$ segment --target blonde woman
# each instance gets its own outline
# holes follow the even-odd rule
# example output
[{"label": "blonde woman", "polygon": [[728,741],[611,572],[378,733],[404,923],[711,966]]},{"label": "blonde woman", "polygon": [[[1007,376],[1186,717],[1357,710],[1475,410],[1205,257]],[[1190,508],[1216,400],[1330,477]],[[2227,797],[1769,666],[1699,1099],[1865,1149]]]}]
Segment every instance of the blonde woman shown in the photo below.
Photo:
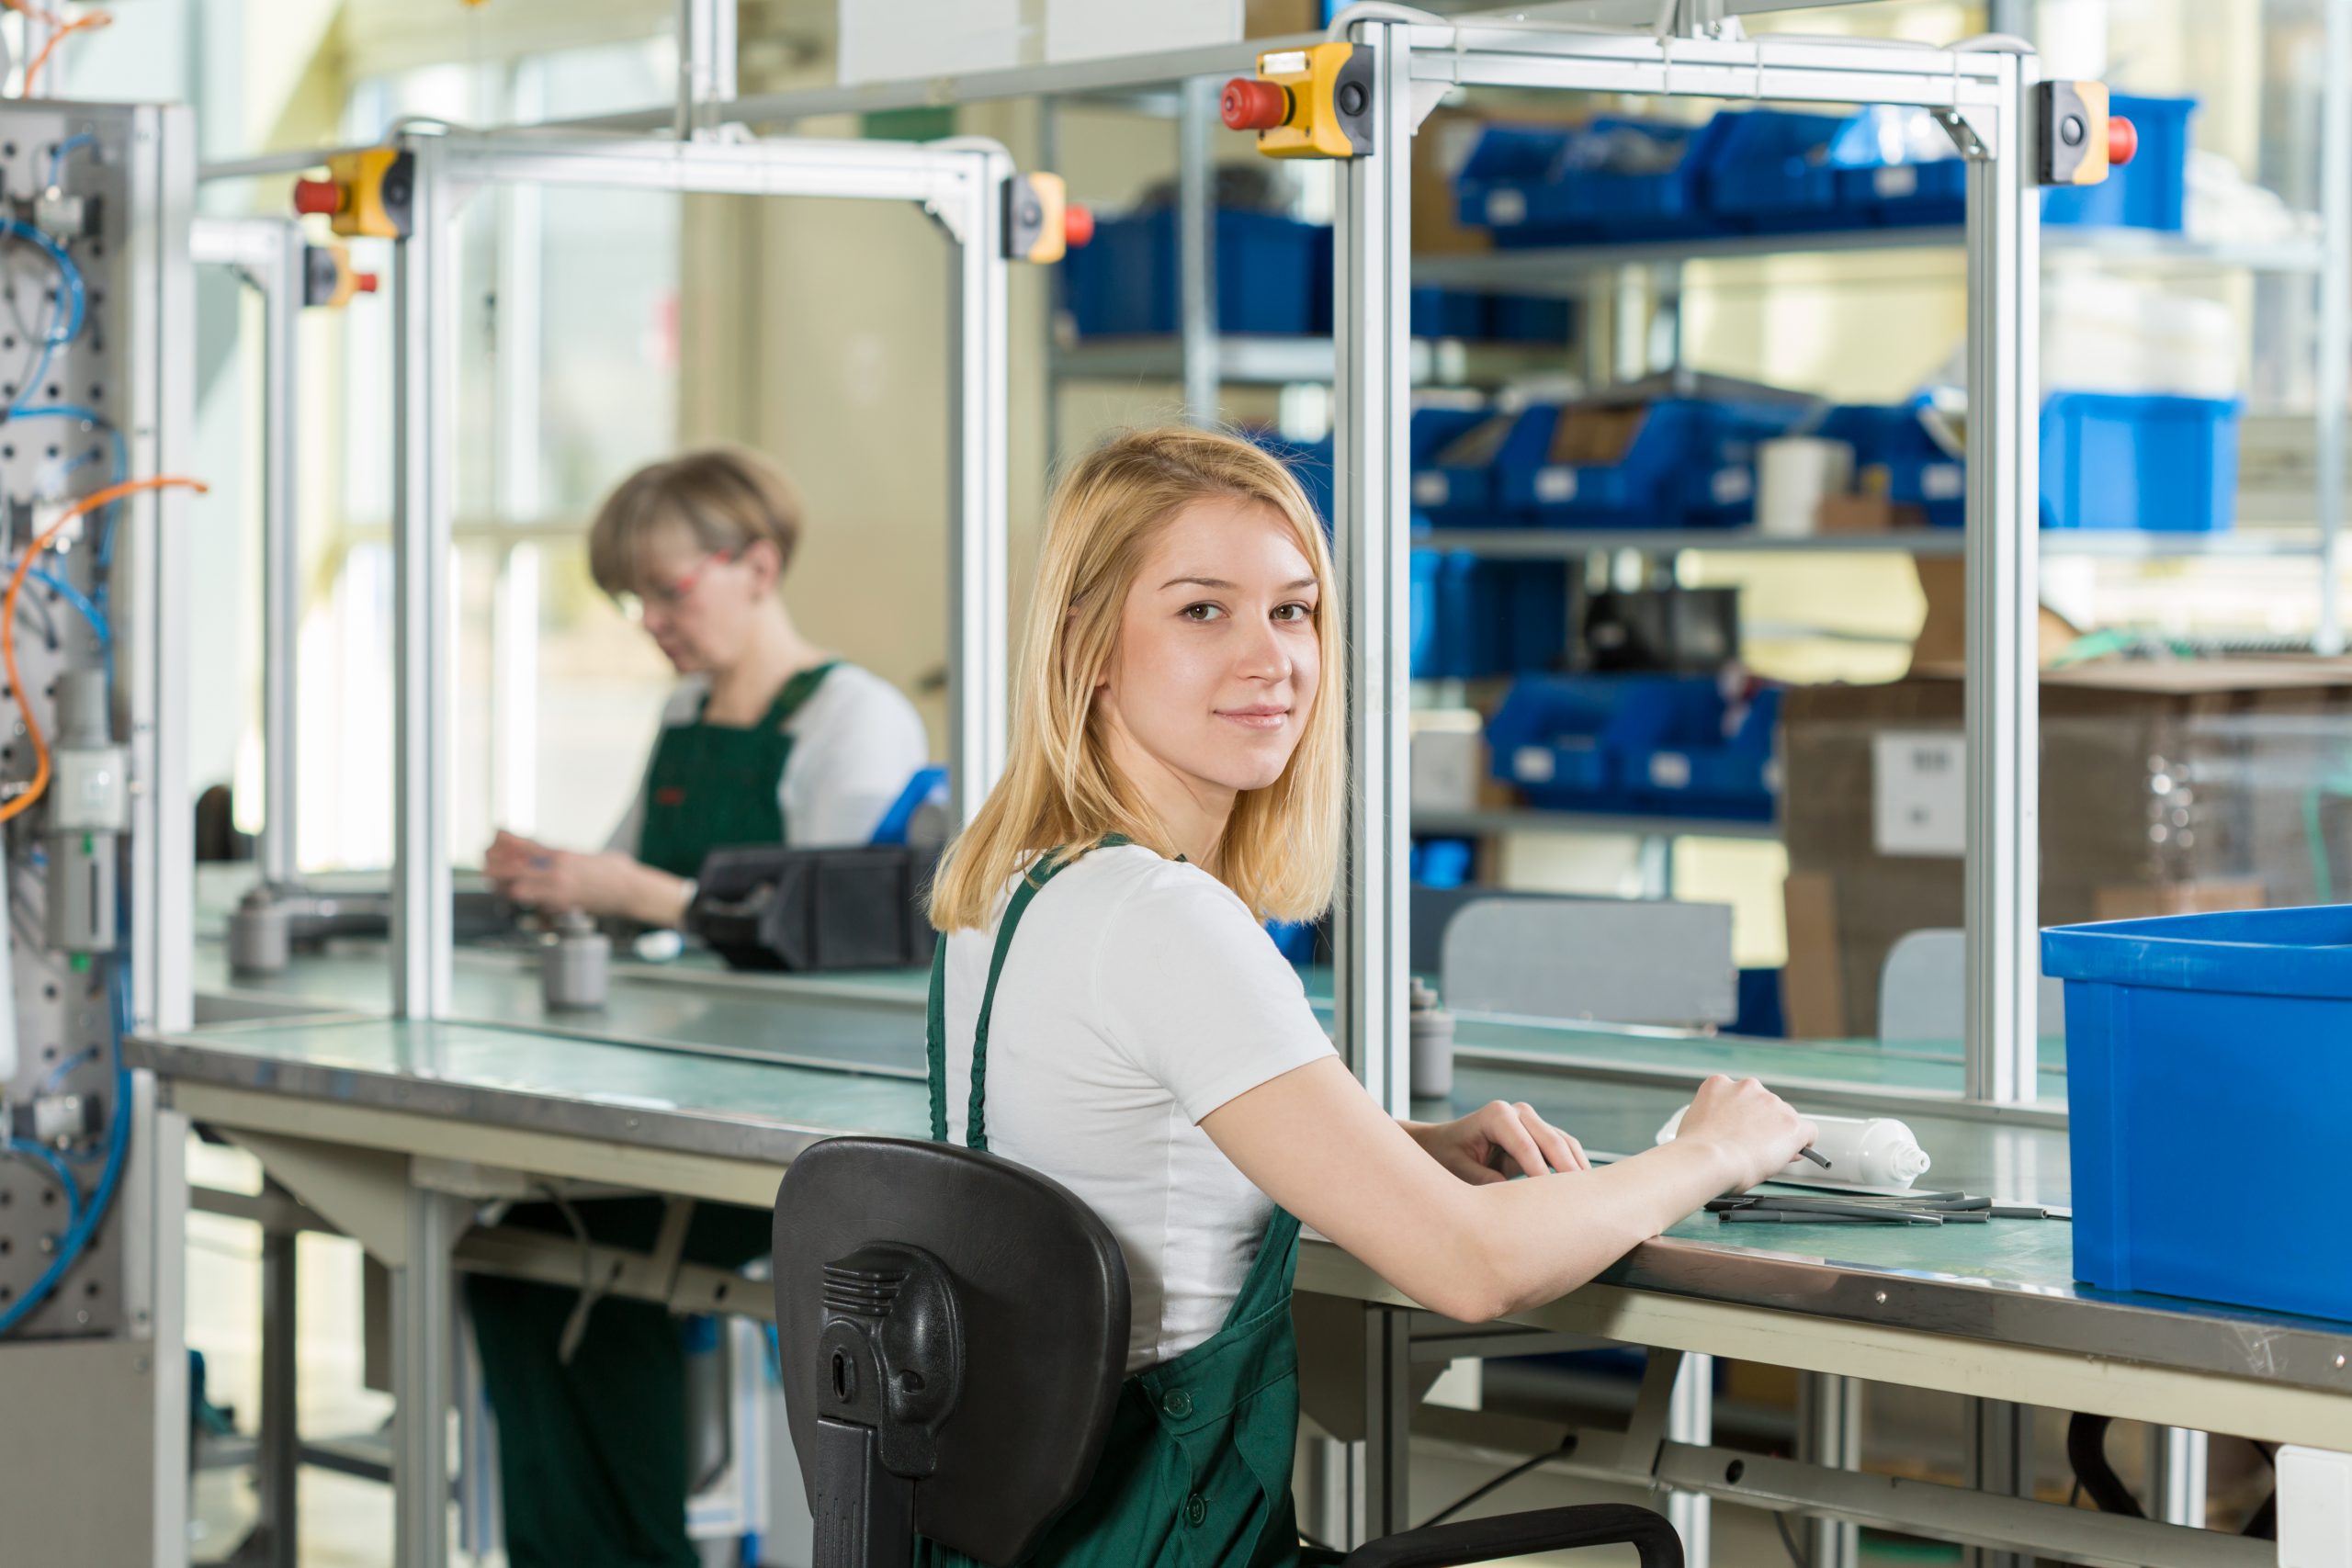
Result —
[{"label": "blonde woman", "polygon": [[1122,1244],[1133,1292],[1127,1383],[1096,1482],[1033,1560],[1043,1564],[1286,1562],[1296,1551],[1289,1493],[1297,1406],[1288,1303],[1300,1222],[1313,1225],[1427,1308],[1475,1322],[1565,1293],[1716,1194],[1759,1181],[1808,1143],[1813,1128],[1753,1080],[1703,1085],[1675,1143],[1595,1170],[1573,1138],[1521,1105],[1495,1103],[1456,1122],[1423,1126],[1387,1117],[1341,1063],[1259,921],[1318,913],[1334,882],[1342,805],[1340,630],[1323,531],[1288,470],[1253,445],[1220,434],[1169,428],[1123,435],[1080,459],[1056,490],[1027,627],[1011,766],[942,866],[931,910],[941,931],[929,1026],[933,1136],[988,1148],[1061,1180],[1095,1209]]}]

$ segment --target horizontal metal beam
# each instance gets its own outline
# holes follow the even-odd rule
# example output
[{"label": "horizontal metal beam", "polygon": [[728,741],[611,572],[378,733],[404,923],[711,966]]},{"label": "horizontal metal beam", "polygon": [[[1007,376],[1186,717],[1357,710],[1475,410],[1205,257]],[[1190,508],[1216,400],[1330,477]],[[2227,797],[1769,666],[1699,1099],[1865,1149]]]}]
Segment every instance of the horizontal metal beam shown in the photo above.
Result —
[{"label": "horizontal metal beam", "polygon": [[653,188],[692,193],[931,202],[958,197],[978,175],[995,144],[962,138],[953,144],[776,139],[747,142],[680,142],[648,139],[469,134],[426,139],[444,175],[456,180]]},{"label": "horizontal metal beam", "polygon": [[592,1280],[599,1294],[657,1303],[680,1314],[733,1314],[764,1322],[775,1321],[772,1285],[729,1269],[688,1263],[669,1266],[649,1254],[594,1244],[583,1250],[574,1240],[545,1232],[500,1227],[469,1231],[458,1243],[453,1255],[458,1270],[573,1288]]}]

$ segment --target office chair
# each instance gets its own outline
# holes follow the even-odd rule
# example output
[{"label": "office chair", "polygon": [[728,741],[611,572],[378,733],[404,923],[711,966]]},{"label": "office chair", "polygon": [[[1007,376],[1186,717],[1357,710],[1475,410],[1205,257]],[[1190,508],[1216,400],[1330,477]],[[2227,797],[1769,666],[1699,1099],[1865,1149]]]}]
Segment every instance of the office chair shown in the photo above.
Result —
[{"label": "office chair", "polygon": [[[815,1568],[899,1568],[910,1562],[916,1534],[990,1564],[1018,1564],[1091,1482],[1125,1377],[1130,1292],[1120,1246],[1097,1216],[1061,1184],[999,1156],[944,1144],[842,1136],[815,1145],[791,1166],[776,1199],[773,1280],[788,1417],[815,1520]],[[1645,1568],[1683,1568],[1681,1541],[1663,1516],[1635,1506],[1561,1507],[1441,1525],[1375,1540],[1344,1558],[1345,1568],[1441,1568],[1589,1545],[1632,1543]]]}]

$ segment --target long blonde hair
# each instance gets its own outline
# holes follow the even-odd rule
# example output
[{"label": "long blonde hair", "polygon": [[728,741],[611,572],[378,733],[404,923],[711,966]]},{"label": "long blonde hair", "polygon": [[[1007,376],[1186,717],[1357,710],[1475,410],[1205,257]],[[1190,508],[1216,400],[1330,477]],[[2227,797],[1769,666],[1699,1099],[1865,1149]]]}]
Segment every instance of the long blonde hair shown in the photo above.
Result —
[{"label": "long blonde hair", "polygon": [[1114,652],[1129,592],[1158,534],[1184,506],[1206,497],[1231,497],[1262,503],[1282,516],[1321,590],[1315,616],[1321,672],[1303,732],[1283,773],[1269,786],[1241,793],[1228,821],[1216,862],[1218,877],[1261,918],[1307,919],[1327,907],[1336,879],[1343,799],[1342,648],[1331,561],[1322,525],[1297,481],[1281,461],[1244,438],[1187,426],[1121,434],[1086,455],[1061,476],[1050,501],[1039,573],[1022,643],[1009,765],[973,820],[951,846],[933,886],[930,918],[942,931],[986,926],[1013,874],[1055,846],[1075,851],[1117,833],[1168,855],[1175,852],[1166,826],[1113,766],[1091,718],[1095,688]]}]

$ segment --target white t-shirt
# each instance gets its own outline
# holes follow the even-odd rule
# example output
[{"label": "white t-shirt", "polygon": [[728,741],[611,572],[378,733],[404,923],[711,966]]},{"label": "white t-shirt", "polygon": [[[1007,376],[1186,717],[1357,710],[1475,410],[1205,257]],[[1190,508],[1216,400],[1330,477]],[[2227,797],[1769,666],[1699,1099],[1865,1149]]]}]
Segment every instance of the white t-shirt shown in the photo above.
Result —
[{"label": "white t-shirt", "polygon": [[[866,844],[886,813],[929,759],[928,739],[920,716],[908,698],[888,681],[857,666],[842,662],[832,669],[782,728],[796,739],[779,781],[778,796],[790,846]],[[691,675],[681,681],[666,704],[661,720],[664,729],[695,722],[710,684],[707,676]],[[636,856],[640,845],[646,793],[642,781],[606,848]]]},{"label": "white t-shirt", "polygon": [[[1032,901],[1015,934],[998,987],[990,1031],[984,1112],[990,1150],[1060,1180],[1094,1209],[1121,1244],[1129,1272],[1132,1307],[1128,1371],[1168,1360],[1206,1339],[1220,1327],[1256,1254],[1272,1206],[1196,1124],[1237,1095],[1333,1052],[1295,972],[1235,894],[1204,871],[1136,845],[1096,850],[1057,874]],[[948,937],[945,973],[946,1095],[950,1140],[966,1142],[972,1040],[997,933],[965,929]]]}]

